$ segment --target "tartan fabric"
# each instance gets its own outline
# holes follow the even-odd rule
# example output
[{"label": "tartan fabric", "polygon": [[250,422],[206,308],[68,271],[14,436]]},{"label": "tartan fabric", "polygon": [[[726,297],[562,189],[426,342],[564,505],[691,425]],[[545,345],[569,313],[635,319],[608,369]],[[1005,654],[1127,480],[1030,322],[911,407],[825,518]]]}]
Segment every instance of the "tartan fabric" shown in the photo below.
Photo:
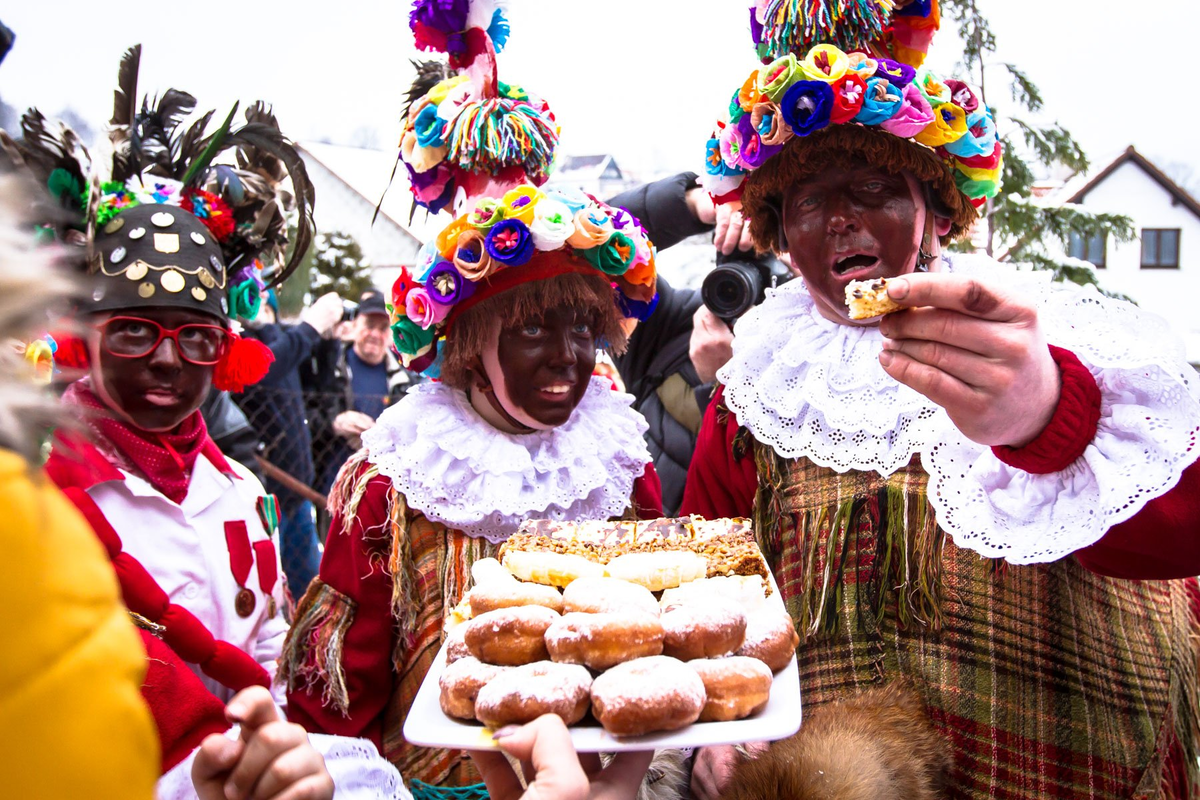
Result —
[{"label": "tartan fabric", "polygon": [[406,780],[417,780],[433,786],[466,787],[479,784],[482,778],[465,752],[416,747],[407,743],[402,736],[403,726],[418,690],[444,641],[443,620],[461,600],[469,584],[471,566],[477,558],[494,557],[499,547],[431,521],[418,512],[408,509],[402,496],[393,489],[392,542],[389,570],[394,577],[393,613],[400,626],[393,660],[397,678],[396,686],[387,708],[384,726],[383,755],[396,765]]},{"label": "tartan fabric", "polygon": [[754,509],[760,542],[805,641],[799,652],[804,705],[822,705],[903,675],[921,691],[935,725],[952,741],[956,761],[950,796],[964,798],[1195,797],[1197,752],[1197,662],[1189,595],[1196,581],[1120,581],[1090,573],[1071,558],[1044,565],[1016,566],[989,561],[958,547],[938,528],[924,496],[927,477],[916,462],[889,477],[855,471],[841,475],[803,459],[787,461],[754,440],[743,440],[744,452],[757,460],[760,482]]}]

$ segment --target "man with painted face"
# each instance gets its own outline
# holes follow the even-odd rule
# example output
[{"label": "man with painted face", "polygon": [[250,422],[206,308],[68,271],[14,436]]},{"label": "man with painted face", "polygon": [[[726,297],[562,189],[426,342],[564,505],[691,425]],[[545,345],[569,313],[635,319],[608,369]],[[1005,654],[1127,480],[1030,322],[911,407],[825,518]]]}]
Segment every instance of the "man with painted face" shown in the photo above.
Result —
[{"label": "man with painted face", "polygon": [[[954,769],[938,777],[954,797],[1194,796],[1198,746],[1193,599],[1200,559],[1194,498],[1200,476],[1194,434],[1200,422],[1197,380],[1163,323],[1127,304],[979,257],[945,253],[942,247],[974,224],[977,208],[998,191],[1002,151],[990,113],[965,84],[939,80],[919,63],[937,22],[937,3],[926,0],[849,16],[829,28],[826,3],[815,3],[814,19],[751,10],[762,66],[733,98],[730,117],[710,142],[708,186],[718,201],[741,201],[758,248],[788,253],[799,275],[739,322],[732,360],[717,374],[722,385],[708,410],[690,472],[682,510],[711,517],[753,515],[757,535],[804,641],[798,653],[805,706],[836,703],[880,682],[911,681],[954,754]],[[797,751],[808,755],[782,767],[838,775],[867,775],[862,753],[833,748],[801,728]],[[845,300],[848,282],[882,280],[900,312],[865,320],[851,320]],[[736,759],[730,748],[701,751],[692,778],[698,797],[718,797]],[[903,741],[880,758],[915,759],[917,744]]]}]

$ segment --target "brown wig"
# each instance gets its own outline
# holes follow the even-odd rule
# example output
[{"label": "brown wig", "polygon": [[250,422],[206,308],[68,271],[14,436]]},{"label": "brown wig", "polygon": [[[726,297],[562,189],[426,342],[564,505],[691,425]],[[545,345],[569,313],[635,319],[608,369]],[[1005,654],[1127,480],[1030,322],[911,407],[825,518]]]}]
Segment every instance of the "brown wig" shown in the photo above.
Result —
[{"label": "brown wig", "polygon": [[495,319],[503,320],[503,328],[516,328],[540,320],[547,309],[566,306],[593,312],[597,345],[618,354],[624,351],[627,338],[622,326],[622,315],[615,302],[614,291],[607,276],[596,270],[589,273],[568,273],[520,284],[472,306],[455,319],[446,336],[440,377],[446,385],[465,390],[470,384],[471,376],[492,333]]},{"label": "brown wig", "polygon": [[958,189],[951,171],[933,150],[883,131],[856,125],[836,125],[803,137],[795,136],[763,167],[750,173],[745,182],[742,200],[745,214],[751,222],[751,233],[757,247],[763,251],[779,252],[781,237],[781,209],[787,190],[829,167],[847,171],[869,165],[896,175],[906,171],[932,191],[936,212],[951,219],[951,228],[943,243],[962,237],[978,217],[978,212]]}]

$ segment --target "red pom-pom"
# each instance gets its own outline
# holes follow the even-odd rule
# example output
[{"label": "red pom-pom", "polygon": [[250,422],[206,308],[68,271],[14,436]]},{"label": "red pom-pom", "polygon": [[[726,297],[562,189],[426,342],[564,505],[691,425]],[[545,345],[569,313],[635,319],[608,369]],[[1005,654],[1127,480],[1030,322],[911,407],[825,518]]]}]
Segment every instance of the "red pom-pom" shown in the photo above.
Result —
[{"label": "red pom-pom", "polygon": [[235,223],[233,211],[226,201],[218,195],[200,189],[188,188],[183,190],[180,206],[200,219],[217,241],[225,242],[234,231]]},{"label": "red pom-pom", "polygon": [[240,393],[248,386],[256,383],[265,377],[275,357],[267,346],[255,339],[244,339],[237,335],[231,333],[229,346],[214,370],[213,383],[218,390]]},{"label": "red pom-pom", "polygon": [[88,369],[90,360],[86,342],[81,338],[65,333],[54,333],[53,337],[57,346],[54,355],[55,366],[61,369],[69,369],[84,370]]}]

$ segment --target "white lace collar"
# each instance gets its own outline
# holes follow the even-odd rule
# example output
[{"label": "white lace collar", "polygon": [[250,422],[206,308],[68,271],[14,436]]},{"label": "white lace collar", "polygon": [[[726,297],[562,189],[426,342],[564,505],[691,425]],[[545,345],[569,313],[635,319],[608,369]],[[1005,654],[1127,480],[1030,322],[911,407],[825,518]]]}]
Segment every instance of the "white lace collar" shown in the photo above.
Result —
[{"label": "white lace collar", "polygon": [[877,362],[883,339],[877,327],[859,327],[837,324],[821,316],[803,281],[798,279],[768,293],[767,299],[738,322],[733,357],[719,373],[728,407],[757,440],[773,447],[779,455],[789,458],[804,457],[841,473],[853,469],[889,474],[904,466],[949,421],[944,411],[928,399],[890,377]]},{"label": "white lace collar", "polygon": [[643,435],[648,426],[643,417],[631,408],[632,396],[614,392],[604,380],[593,377],[583,399],[566,424],[548,431],[514,435],[497,430],[479,416],[463,393],[439,383],[417,385],[397,404],[387,409],[362,437],[369,459],[404,494],[408,504],[432,520],[495,543],[512,534],[527,517],[569,520],[604,519],[621,515],[629,505],[633,485],[651,459]]}]

